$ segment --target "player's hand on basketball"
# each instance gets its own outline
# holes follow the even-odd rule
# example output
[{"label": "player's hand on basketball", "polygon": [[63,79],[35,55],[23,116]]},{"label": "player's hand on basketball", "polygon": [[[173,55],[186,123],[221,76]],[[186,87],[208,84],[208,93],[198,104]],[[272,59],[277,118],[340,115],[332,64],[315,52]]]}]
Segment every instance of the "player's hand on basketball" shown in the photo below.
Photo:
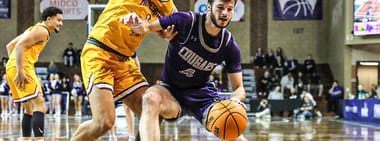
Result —
[{"label": "player's hand on basketball", "polygon": [[17,87],[22,90],[25,90],[25,86],[28,82],[29,84],[29,81],[27,77],[24,72],[18,72],[15,77],[14,80],[13,80]]},{"label": "player's hand on basketball", "polygon": [[230,98],[230,100],[234,101],[239,104],[244,108],[247,109],[247,106],[243,103],[245,102],[241,102],[239,99],[235,98]]},{"label": "player's hand on basketball", "polygon": [[172,26],[169,26],[165,29],[157,32],[159,37],[160,37],[168,41],[172,40],[178,33],[179,32],[175,31],[175,25],[170,25]]}]

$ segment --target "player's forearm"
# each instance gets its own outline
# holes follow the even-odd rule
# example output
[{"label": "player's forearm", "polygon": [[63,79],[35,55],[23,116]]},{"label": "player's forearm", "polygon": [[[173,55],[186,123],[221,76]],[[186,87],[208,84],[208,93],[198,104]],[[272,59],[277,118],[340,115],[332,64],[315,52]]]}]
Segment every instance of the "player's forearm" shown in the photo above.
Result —
[{"label": "player's forearm", "polygon": [[20,46],[16,46],[14,49],[15,53],[16,67],[19,73],[22,72],[23,72],[24,62],[23,63],[24,53],[24,48]]},{"label": "player's forearm", "polygon": [[231,98],[235,98],[241,100],[239,101],[244,101],[246,96],[244,86],[243,88],[242,73],[240,72],[236,73],[229,73],[228,76],[231,83],[231,84],[233,91]]},{"label": "player's forearm", "polygon": [[232,96],[231,94],[231,98],[235,98],[240,100],[241,101],[245,101],[246,95],[245,90],[243,86],[241,86],[239,87],[233,91]]},{"label": "player's forearm", "polygon": [[148,32],[154,32],[163,30],[163,28],[162,28],[160,23],[159,20],[155,20],[157,21],[154,21],[148,24],[148,30],[149,28]]}]

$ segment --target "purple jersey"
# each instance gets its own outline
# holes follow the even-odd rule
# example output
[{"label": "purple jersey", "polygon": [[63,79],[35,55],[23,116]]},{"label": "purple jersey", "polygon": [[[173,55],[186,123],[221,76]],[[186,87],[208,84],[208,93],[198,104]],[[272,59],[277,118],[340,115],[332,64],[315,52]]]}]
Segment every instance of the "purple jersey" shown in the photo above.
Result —
[{"label": "purple jersey", "polygon": [[174,25],[178,34],[175,38],[171,40],[167,50],[165,62],[162,74],[161,80],[170,85],[179,88],[196,88],[205,86],[213,69],[224,60],[226,63],[225,69],[230,73],[239,72],[241,71],[241,61],[240,50],[237,44],[231,34],[227,29],[224,29],[216,36],[209,35],[205,30],[204,26],[206,15],[204,14],[189,12],[178,12],[170,16],[161,18],[160,19],[160,23],[164,30],[167,26]]},{"label": "purple jersey", "polygon": [[85,93],[83,82],[73,82],[72,84],[72,88],[73,88],[72,92],[75,92],[75,94],[71,93],[75,96],[83,96]]},{"label": "purple jersey", "polygon": [[10,88],[8,84],[5,80],[0,80],[1,84],[0,85],[0,95],[5,96],[9,96],[10,92]]}]

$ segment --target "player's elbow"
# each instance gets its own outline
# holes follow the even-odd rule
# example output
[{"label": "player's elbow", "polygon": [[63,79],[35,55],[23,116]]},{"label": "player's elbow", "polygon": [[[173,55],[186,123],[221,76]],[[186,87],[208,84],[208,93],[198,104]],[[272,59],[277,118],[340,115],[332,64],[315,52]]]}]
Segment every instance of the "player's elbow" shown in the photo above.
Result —
[{"label": "player's elbow", "polygon": [[11,43],[9,43],[6,45],[6,49],[9,50],[11,49]]}]

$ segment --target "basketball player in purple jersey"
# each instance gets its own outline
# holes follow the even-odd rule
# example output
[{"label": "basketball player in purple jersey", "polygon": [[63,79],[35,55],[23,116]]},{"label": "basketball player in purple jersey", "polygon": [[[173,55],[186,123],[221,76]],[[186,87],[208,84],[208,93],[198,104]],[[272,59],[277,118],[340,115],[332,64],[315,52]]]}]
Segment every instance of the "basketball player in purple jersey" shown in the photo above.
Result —
[{"label": "basketball player in purple jersey", "polygon": [[[240,49],[229,31],[225,29],[233,16],[236,0],[208,0],[208,6],[209,10],[207,14],[203,14],[190,12],[179,12],[167,17],[163,17],[158,20],[149,23],[132,13],[124,17],[121,21],[128,25],[132,26],[133,31],[139,34],[143,34],[147,32],[162,30],[169,26],[173,25],[178,32],[177,36],[171,40],[167,50],[166,57],[160,84],[152,86],[148,89],[143,97],[143,107],[141,116],[139,129],[142,141],[160,141],[159,123],[161,118],[168,120],[174,120],[180,117],[183,113],[188,112],[205,125],[208,110],[217,102],[226,98],[220,96],[214,87],[209,83],[209,77],[212,71],[216,66],[224,61],[226,62],[225,68],[228,72],[233,90],[232,94],[230,98],[245,106],[242,102],[245,98],[245,92],[242,80],[242,73]],[[242,141],[246,140],[242,134],[236,140]]]}]

